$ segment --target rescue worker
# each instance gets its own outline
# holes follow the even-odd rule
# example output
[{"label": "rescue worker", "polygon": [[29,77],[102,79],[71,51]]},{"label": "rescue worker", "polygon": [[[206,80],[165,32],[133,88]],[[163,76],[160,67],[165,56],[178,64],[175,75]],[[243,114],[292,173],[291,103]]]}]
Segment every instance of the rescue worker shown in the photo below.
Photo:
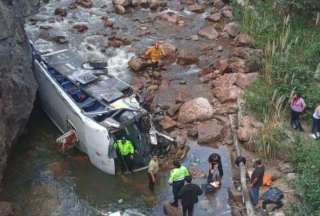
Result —
[{"label": "rescue worker", "polygon": [[173,164],[175,168],[171,170],[169,180],[168,182],[171,186],[172,184],[172,190],[174,198],[174,202],[170,203],[173,206],[178,207],[178,195],[180,190],[184,185],[186,176],[189,176],[189,172],[187,168],[185,166],[181,165],[179,161],[175,160],[173,163]]},{"label": "rescue worker", "polygon": [[149,189],[152,191],[154,191],[154,186],[156,182],[156,176],[159,170],[159,159],[157,155],[153,155],[152,158],[149,163],[148,168],[148,173],[149,185]]},{"label": "rescue worker", "polygon": [[133,173],[133,162],[134,156],[133,158],[134,152],[134,146],[132,142],[130,140],[126,139],[123,136],[123,138],[116,141],[113,145],[114,147],[118,152],[121,158],[122,165],[122,169],[124,172],[126,168],[127,169],[132,173]]},{"label": "rescue worker", "polygon": [[164,51],[160,46],[159,42],[156,42],[153,47],[148,48],[146,52],[145,53],[146,58],[150,59],[151,61],[152,70],[156,70],[154,69],[159,66],[162,55],[163,57],[165,53]]}]

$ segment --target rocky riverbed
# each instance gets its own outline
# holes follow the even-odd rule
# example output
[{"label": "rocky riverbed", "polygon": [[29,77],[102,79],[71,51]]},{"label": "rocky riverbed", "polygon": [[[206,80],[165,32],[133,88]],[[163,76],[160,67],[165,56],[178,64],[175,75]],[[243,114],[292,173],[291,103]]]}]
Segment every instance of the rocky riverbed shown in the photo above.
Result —
[{"label": "rocky riverbed", "polygon": [[[217,148],[224,145],[232,144],[228,114],[237,112],[236,99],[242,95],[244,90],[255,78],[259,69],[262,51],[253,48],[254,40],[248,35],[240,33],[240,25],[233,20],[233,9],[221,0],[206,1],[180,0],[169,1],[161,0],[116,0],[112,1],[92,0],[52,0],[41,6],[37,14],[28,18],[25,28],[30,39],[35,43],[42,44],[44,50],[54,47],[70,49],[81,54],[86,61],[104,60],[108,62],[108,72],[131,84],[135,90],[143,95],[146,107],[157,116],[158,126],[177,138],[179,146],[184,145],[190,137],[200,144]],[[15,129],[23,127],[31,110],[35,89],[34,87],[12,92],[24,93],[21,100],[13,100],[14,95],[10,97],[11,103],[18,101],[10,110],[16,118],[25,113],[18,121],[20,126],[8,124],[4,125]],[[160,69],[153,71],[148,66],[148,62],[143,58],[143,54],[147,47],[151,46],[155,41],[159,41],[166,54]],[[243,141],[249,140],[252,133],[261,125],[254,120],[247,124],[243,124],[238,133]],[[24,81],[32,86],[36,86],[28,63],[26,70]],[[39,188],[39,194],[59,194],[59,191],[52,192],[49,188]],[[23,58],[27,58],[26,62],[30,61],[29,53],[22,53]],[[61,170],[61,163],[52,166],[54,170]],[[17,38],[22,41],[19,45],[26,46],[26,39]],[[22,113],[19,109],[19,104],[25,108]],[[12,137],[5,142],[12,143]],[[28,98],[27,103],[22,100]],[[16,122],[9,118],[10,122]],[[28,51],[27,46],[24,52]]]}]

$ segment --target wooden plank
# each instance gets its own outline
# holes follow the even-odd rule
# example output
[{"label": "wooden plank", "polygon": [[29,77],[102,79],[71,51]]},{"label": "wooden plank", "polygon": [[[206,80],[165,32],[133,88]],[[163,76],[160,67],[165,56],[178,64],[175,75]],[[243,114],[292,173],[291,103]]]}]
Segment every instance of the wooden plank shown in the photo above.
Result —
[{"label": "wooden plank", "polygon": [[[245,204],[246,210],[248,216],[255,216],[255,211],[250,199],[249,192],[246,181],[246,173],[247,173],[245,164],[241,163],[239,164],[240,174],[240,178],[242,190],[243,202]],[[241,105],[239,99],[237,103],[238,105],[238,113],[236,114],[230,114],[229,117],[231,128],[231,132],[233,137],[233,141],[235,148],[237,156],[237,157],[241,156],[241,152],[240,148],[236,129],[238,128],[239,121],[241,117]]]}]

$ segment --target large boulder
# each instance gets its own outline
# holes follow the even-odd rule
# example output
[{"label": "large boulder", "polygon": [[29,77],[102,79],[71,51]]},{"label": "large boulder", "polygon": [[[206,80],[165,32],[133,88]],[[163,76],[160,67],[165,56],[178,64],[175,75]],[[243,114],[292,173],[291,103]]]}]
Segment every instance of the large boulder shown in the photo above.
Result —
[{"label": "large boulder", "polygon": [[199,97],[186,102],[181,107],[179,111],[178,120],[183,123],[187,123],[200,120],[206,120],[211,118],[213,114],[213,108],[209,102],[206,98]]},{"label": "large boulder", "polygon": [[185,65],[196,64],[199,60],[198,56],[194,52],[187,50],[183,49],[181,50],[180,50],[178,54],[177,59],[178,64]]},{"label": "large boulder", "polygon": [[244,116],[240,121],[239,128],[237,132],[238,137],[239,141],[244,142],[248,142],[253,136],[257,134],[259,128],[260,128],[263,126],[261,122],[256,121],[253,117],[249,116]]},{"label": "large boulder", "polygon": [[25,8],[28,1],[15,2],[17,1],[0,1],[1,14],[0,25],[0,82],[0,135],[0,182],[2,179],[2,175],[5,168],[8,156],[12,145],[17,142],[18,138],[24,130],[33,107],[37,89],[37,84],[32,69],[32,56],[30,46],[23,27],[23,18],[19,15],[24,15],[30,12],[32,8]]},{"label": "large boulder", "polygon": [[214,26],[208,25],[210,26],[206,26],[201,29],[200,30],[198,33],[199,35],[211,40],[213,40],[217,38],[218,38],[219,34],[216,30]]},{"label": "large boulder", "polygon": [[239,24],[235,22],[231,22],[231,23],[226,24],[223,30],[225,32],[232,37],[236,37],[240,32],[240,26]]},{"label": "large boulder", "polygon": [[167,58],[173,58],[175,57],[177,52],[177,48],[172,44],[167,42],[164,42],[160,44],[160,47],[163,49],[164,53],[164,57]]},{"label": "large boulder", "polygon": [[232,85],[234,86],[229,87],[225,87],[221,86],[221,87],[214,88],[213,93],[215,96],[220,102],[221,103],[231,102],[235,102],[237,99],[237,98],[241,96],[242,92],[242,91],[239,87]]},{"label": "large boulder", "polygon": [[246,74],[241,73],[237,74],[237,82],[236,80],[235,85],[239,86],[241,89],[245,89],[247,87],[257,78],[258,74],[259,73],[250,73]]},{"label": "large boulder", "polygon": [[148,65],[147,61],[141,58],[137,57],[133,57],[128,63],[129,66],[133,71],[138,72],[146,68]]},{"label": "large boulder", "polygon": [[198,125],[198,143],[201,144],[207,144],[209,143],[218,141],[222,139],[223,137],[223,129],[224,129],[223,125],[216,120],[217,119],[213,119],[208,121],[202,122]]}]

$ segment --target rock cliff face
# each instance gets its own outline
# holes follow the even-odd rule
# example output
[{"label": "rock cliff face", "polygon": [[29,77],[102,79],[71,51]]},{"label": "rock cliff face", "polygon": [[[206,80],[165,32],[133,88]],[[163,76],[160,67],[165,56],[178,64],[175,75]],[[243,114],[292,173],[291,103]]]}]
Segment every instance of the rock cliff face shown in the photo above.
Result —
[{"label": "rock cliff face", "polygon": [[18,0],[2,0],[0,3],[0,120],[0,182],[2,179],[2,174],[6,166],[9,151],[11,147],[23,130],[28,120],[30,114],[32,110],[37,88],[37,85],[32,72],[32,64],[31,51],[27,41],[26,35],[23,28],[24,17],[30,14],[38,3],[33,0],[28,1]]}]

